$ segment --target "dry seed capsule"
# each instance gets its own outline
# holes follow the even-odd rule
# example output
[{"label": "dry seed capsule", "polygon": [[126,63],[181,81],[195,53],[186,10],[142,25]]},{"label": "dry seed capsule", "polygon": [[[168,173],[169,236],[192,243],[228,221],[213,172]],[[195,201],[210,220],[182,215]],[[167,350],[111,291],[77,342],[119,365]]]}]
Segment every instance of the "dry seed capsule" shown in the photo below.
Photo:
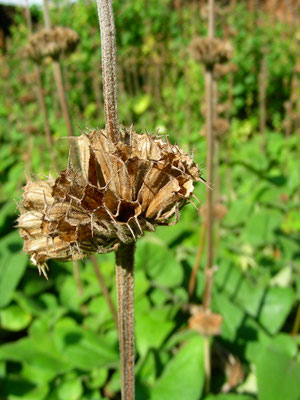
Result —
[{"label": "dry seed capsule", "polygon": [[205,38],[195,37],[192,41],[190,45],[190,52],[193,58],[197,61],[202,62],[207,70],[213,70],[216,64],[222,64],[228,62],[232,57],[233,50],[232,45],[228,41],[217,38]]},{"label": "dry seed capsule", "polygon": [[186,154],[177,146],[171,145],[169,141],[146,134],[138,134],[130,130],[123,130],[122,141],[114,143],[104,131],[94,131],[89,134],[84,134],[76,139],[79,150],[82,172],[75,172],[70,165],[56,180],[50,179],[46,181],[28,182],[24,189],[23,200],[21,204],[21,214],[18,221],[21,236],[24,240],[24,250],[31,255],[31,260],[42,269],[46,261],[51,258],[65,260],[80,259],[94,252],[102,253],[115,250],[119,243],[131,243],[148,230],[154,231],[157,225],[168,225],[178,221],[180,208],[193,196],[194,182],[202,180],[198,167],[190,156]]}]

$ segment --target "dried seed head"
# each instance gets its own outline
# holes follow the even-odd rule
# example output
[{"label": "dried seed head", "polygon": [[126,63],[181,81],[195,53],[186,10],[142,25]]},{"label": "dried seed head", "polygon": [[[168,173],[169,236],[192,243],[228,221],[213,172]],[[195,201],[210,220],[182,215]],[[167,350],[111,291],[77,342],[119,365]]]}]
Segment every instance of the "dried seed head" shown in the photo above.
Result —
[{"label": "dried seed head", "polygon": [[[214,219],[219,221],[223,219],[226,215],[228,211],[228,209],[225,205],[220,202],[218,202],[213,205],[213,213]],[[208,206],[204,205],[200,208],[200,215],[202,215],[206,221],[207,215],[207,207]]]},{"label": "dried seed head", "polygon": [[19,97],[19,100],[20,104],[24,105],[29,104],[35,102],[36,102],[36,95],[35,97],[34,93],[27,93]]},{"label": "dried seed head", "polygon": [[220,78],[229,74],[237,71],[237,66],[235,63],[231,62],[227,64],[216,64],[213,71],[215,79],[220,79]]},{"label": "dried seed head", "polygon": [[216,64],[222,64],[228,62],[232,57],[233,50],[232,46],[229,41],[223,40],[219,38],[205,38],[195,37],[192,41],[190,45],[190,51],[193,58],[197,61],[202,62],[207,70],[213,70]]},{"label": "dried seed head", "polygon": [[61,55],[68,54],[74,51],[79,41],[79,36],[73,29],[58,26],[48,30],[49,29],[44,29],[36,33],[31,36],[28,43],[25,48],[25,54],[36,62],[40,62],[44,57],[50,57],[55,60],[59,59]]},{"label": "dried seed head", "polygon": [[31,260],[41,268],[49,258],[65,260],[80,259],[91,253],[100,253],[114,251],[120,242],[129,244],[148,230],[154,231],[157,225],[168,225],[177,221],[181,207],[189,200],[193,193],[194,182],[202,179],[198,168],[190,156],[185,154],[179,148],[160,138],[143,134],[139,134],[127,129],[123,133],[123,140],[114,144],[104,131],[94,131],[90,134],[84,134],[76,139],[79,150],[82,172],[75,172],[70,165],[56,180],[50,178],[45,181],[29,182],[25,186],[18,225],[21,235],[25,242],[24,250],[31,255]]},{"label": "dried seed head", "polygon": [[190,317],[188,322],[189,326],[189,329],[198,331],[202,335],[209,336],[213,336],[221,334],[221,327],[223,319],[222,315],[214,313],[213,314],[210,310],[206,310],[200,307],[199,307],[197,312],[196,312]]},{"label": "dried seed head", "polygon": [[[228,120],[224,118],[215,118],[215,120],[213,122],[213,127],[214,135],[216,139],[221,139],[222,136],[229,131],[230,127],[230,124]],[[202,133],[203,136],[206,136],[206,127],[204,127]]]}]

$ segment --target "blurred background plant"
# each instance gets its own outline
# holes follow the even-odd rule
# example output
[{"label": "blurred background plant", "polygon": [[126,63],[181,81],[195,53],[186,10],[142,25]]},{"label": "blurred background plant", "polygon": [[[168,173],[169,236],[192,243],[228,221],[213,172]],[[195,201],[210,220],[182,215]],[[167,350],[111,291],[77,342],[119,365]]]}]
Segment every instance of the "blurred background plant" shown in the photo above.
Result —
[{"label": "blurred background plant", "polygon": [[[212,373],[210,393],[204,395],[204,338],[188,320],[202,302],[204,286],[205,251],[201,260],[194,295],[189,300],[188,281],[197,256],[200,229],[206,215],[189,206],[184,209],[179,225],[143,236],[138,245],[136,259],[136,399],[213,400],[298,400],[300,396],[299,324],[300,276],[300,170],[299,166],[300,146],[299,4],[296,0],[255,2],[216,1],[216,37],[231,39],[234,67],[218,78],[218,104],[226,104],[225,115],[230,121],[229,131],[219,142],[219,198],[227,210],[218,223],[211,309],[222,317],[221,333],[212,339]],[[25,179],[24,170],[39,177],[49,174],[51,158],[44,132],[43,118],[36,97],[35,66],[22,53],[29,36],[25,8],[2,6],[0,33],[1,56],[0,61],[0,213],[0,399],[49,400],[118,399],[120,390],[117,333],[112,312],[100,290],[92,261],[79,264],[82,295],[78,294],[71,263],[50,262],[49,280],[41,279],[22,251],[22,242],[14,228],[17,216],[16,208]],[[188,52],[192,37],[207,35],[207,2],[176,0],[126,0],[114,3],[117,34],[120,122],[126,125],[133,123],[136,131],[147,129],[169,136],[173,143],[177,141],[188,151],[193,151],[201,169],[205,167],[206,137],[202,136],[205,112],[204,69]],[[94,1],[50,2],[51,24],[72,28],[81,37],[77,50],[64,60],[63,73],[75,134],[80,135],[80,129],[105,126],[100,76],[99,29]],[[39,65],[56,158],[60,169],[65,167],[68,154],[68,137],[48,58]],[[112,300],[116,301],[113,255],[96,256]],[[42,9],[34,5],[31,9],[34,33],[43,27]],[[200,184],[195,195],[204,203],[205,193]]]}]

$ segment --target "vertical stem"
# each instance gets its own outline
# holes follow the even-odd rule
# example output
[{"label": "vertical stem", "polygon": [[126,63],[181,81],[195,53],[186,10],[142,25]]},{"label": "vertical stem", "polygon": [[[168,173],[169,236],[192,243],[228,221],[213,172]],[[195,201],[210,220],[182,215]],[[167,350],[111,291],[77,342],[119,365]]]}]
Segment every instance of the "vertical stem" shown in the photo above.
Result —
[{"label": "vertical stem", "polygon": [[[211,70],[207,70],[205,77],[206,84],[207,112],[206,118],[207,142],[207,180],[210,186],[213,184],[214,148],[214,139],[213,124],[214,112],[213,89],[213,74]],[[206,271],[210,271],[212,269],[213,259],[213,195],[212,190],[208,187],[206,191],[207,217],[207,256]],[[211,40],[214,36],[215,24],[214,0],[209,0],[209,24],[208,35]],[[210,306],[210,296],[204,296],[203,302],[204,308],[208,309]]]},{"label": "vertical stem", "polygon": [[263,150],[265,150],[266,142],[266,131],[265,133],[266,125],[266,102],[267,80],[267,69],[266,56],[267,50],[266,46],[264,46],[259,75],[259,125],[260,133],[262,137],[262,146]]},{"label": "vertical stem", "polygon": [[112,315],[117,328],[118,326],[118,320],[117,313],[108,289],[105,283],[105,281],[100,269],[98,263],[97,259],[95,255],[91,255],[90,258],[92,262],[96,276],[100,286],[109,308],[112,314]]},{"label": "vertical stem", "polygon": [[205,228],[206,224],[204,220],[201,227],[201,229],[199,243],[197,252],[196,259],[190,278],[188,289],[189,296],[192,297],[195,288],[197,276],[197,274],[200,264],[203,252],[203,250],[205,242]]},{"label": "vertical stem", "polygon": [[116,142],[120,140],[119,123],[117,97],[117,81],[116,58],[115,29],[112,4],[112,0],[97,0],[98,15],[99,19],[101,38],[102,66],[102,78],[103,86],[104,104],[105,112],[106,130],[113,141]]},{"label": "vertical stem", "polygon": [[[215,114],[214,109],[214,88],[213,71],[211,70],[206,70],[205,81],[206,85],[207,107],[206,123],[207,141],[207,178],[209,185],[213,186],[214,180],[214,139],[213,122]],[[204,310],[210,312],[213,272],[213,224],[213,195],[212,190],[208,187],[206,191],[207,215],[207,256],[205,274],[205,285],[203,299],[203,304]],[[206,380],[205,387],[206,393],[209,393],[210,389],[211,372],[210,351],[210,345],[209,338],[205,337],[204,345],[205,357],[205,376]],[[214,0],[208,0],[209,11],[208,28],[208,37],[213,40],[215,33],[215,5]]]},{"label": "vertical stem", "polygon": [[[53,60],[53,64],[54,78],[56,83],[57,91],[62,111],[64,119],[66,124],[68,136],[72,137],[74,136],[73,131],[72,123],[70,115],[69,107],[64,87],[61,66],[58,60]],[[44,20],[46,29],[51,30],[51,20],[48,5],[48,0],[43,0]],[[70,145],[71,149],[71,157],[75,165],[78,167],[79,165],[78,159],[76,155],[76,150],[74,141],[71,141]]]},{"label": "vertical stem", "polygon": [[[37,88],[37,95],[38,101],[40,105],[45,133],[48,148],[51,156],[51,160],[54,168],[58,171],[58,166],[55,154],[49,121],[48,112],[46,105],[43,89],[42,82],[41,72],[39,67],[36,63],[34,70],[36,76]],[[29,4],[28,0],[26,2],[26,16],[27,24],[29,32],[29,36],[32,35],[33,30],[32,25],[31,12],[30,14]]]},{"label": "vertical stem", "polygon": [[120,244],[116,252],[116,273],[117,283],[118,305],[118,317],[119,339],[120,350],[121,370],[121,381],[122,400],[134,400],[134,327],[134,257],[135,245],[133,244],[128,245]]}]

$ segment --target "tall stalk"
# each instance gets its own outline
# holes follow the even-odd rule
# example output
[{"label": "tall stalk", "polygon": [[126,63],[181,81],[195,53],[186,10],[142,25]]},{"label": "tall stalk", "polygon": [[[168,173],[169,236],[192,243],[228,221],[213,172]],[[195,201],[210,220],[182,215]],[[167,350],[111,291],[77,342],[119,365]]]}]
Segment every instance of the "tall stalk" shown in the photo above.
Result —
[{"label": "tall stalk", "polygon": [[[121,373],[121,386],[122,400],[134,400],[134,304],[134,258],[135,244],[126,245],[121,243],[116,252],[116,270],[118,305],[118,322],[120,353]],[[119,120],[118,116],[117,93],[116,51],[115,38],[115,31],[112,4],[112,0],[97,0],[98,14],[100,26],[101,37],[102,69],[103,93],[105,113],[105,128],[107,133],[114,142],[120,140]]]},{"label": "tall stalk", "polygon": [[[68,136],[73,137],[74,136],[72,123],[66,93],[64,87],[62,72],[61,66],[59,60],[53,60],[53,71],[59,99],[64,119],[66,124]],[[48,5],[48,0],[43,0],[44,20],[46,29],[51,30],[51,22],[49,10]],[[79,167],[79,163],[76,154],[76,150],[74,141],[72,140],[70,144],[71,152],[71,156],[72,160],[77,167]]]},{"label": "tall stalk", "polygon": [[[41,72],[39,66],[35,63],[34,70],[36,79],[37,87],[37,96],[41,111],[42,115],[44,128],[46,139],[47,144],[50,154],[52,163],[55,170],[58,170],[58,166],[55,154],[49,121],[48,112],[46,105],[43,88],[42,83],[42,79]],[[29,36],[31,36],[33,32],[32,25],[31,12],[30,14],[29,4],[28,0],[26,2],[26,16],[27,24],[29,32]]]},{"label": "tall stalk", "polygon": [[[206,119],[207,145],[207,160],[206,164],[207,174],[207,180],[210,186],[214,181],[214,133],[213,129],[214,111],[214,89],[214,81],[212,69],[206,69],[205,77],[206,91],[206,106],[207,104]],[[204,311],[210,312],[213,274],[213,235],[213,192],[208,186],[206,190],[207,224],[207,245],[206,249],[207,256],[205,272],[205,284],[203,300]],[[206,335],[204,339],[205,343],[205,365],[206,387],[206,392],[208,393],[210,389],[211,372],[210,355],[210,339]],[[214,0],[208,0],[209,11],[208,26],[208,38],[213,39],[215,35],[215,5]]]}]

